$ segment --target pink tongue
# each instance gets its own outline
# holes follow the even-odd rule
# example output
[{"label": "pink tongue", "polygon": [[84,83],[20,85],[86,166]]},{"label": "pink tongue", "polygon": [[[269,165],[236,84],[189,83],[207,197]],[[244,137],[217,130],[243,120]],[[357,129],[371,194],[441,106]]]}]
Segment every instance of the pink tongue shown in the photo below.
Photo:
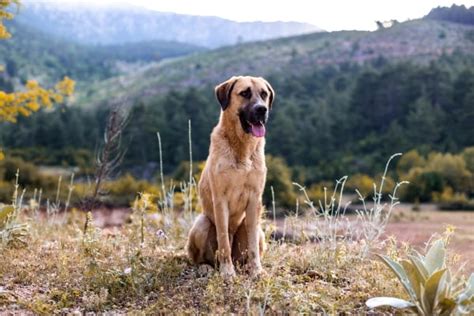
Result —
[{"label": "pink tongue", "polygon": [[265,127],[263,124],[255,125],[252,124],[251,127],[251,132],[253,136],[258,137],[264,137],[266,132]]}]

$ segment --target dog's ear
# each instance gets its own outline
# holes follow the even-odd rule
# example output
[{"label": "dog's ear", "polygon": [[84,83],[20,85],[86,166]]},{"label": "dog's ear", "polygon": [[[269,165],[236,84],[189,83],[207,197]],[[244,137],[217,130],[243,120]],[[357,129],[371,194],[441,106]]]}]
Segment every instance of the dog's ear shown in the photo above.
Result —
[{"label": "dog's ear", "polygon": [[222,83],[215,87],[215,93],[216,97],[220,104],[223,111],[227,108],[230,103],[230,100],[231,94],[236,82],[237,82],[238,78],[234,77],[233,77],[228,80]]},{"label": "dog's ear", "polygon": [[269,91],[269,107],[271,108],[275,98],[275,93],[273,88],[272,87],[268,82],[268,81],[263,78],[261,78],[264,82],[267,87],[267,88]]}]

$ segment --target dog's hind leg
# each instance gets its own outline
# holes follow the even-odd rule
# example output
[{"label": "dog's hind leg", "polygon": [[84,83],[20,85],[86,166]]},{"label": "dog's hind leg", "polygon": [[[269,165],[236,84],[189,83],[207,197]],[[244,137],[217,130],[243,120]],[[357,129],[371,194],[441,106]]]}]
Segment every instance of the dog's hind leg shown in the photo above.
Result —
[{"label": "dog's hind leg", "polygon": [[[248,235],[246,227],[245,222],[242,222],[238,229],[233,238],[232,251],[232,257],[233,261],[243,266],[243,265],[247,264],[248,260]],[[266,248],[265,240],[265,236],[263,231],[260,226],[258,229],[259,235],[259,251],[260,257],[262,257]]]},{"label": "dog's hind leg", "polygon": [[187,246],[186,246],[188,254],[193,263],[198,264],[206,263],[215,266],[215,254],[217,250],[216,228],[206,215],[200,214],[196,219],[189,233]]}]

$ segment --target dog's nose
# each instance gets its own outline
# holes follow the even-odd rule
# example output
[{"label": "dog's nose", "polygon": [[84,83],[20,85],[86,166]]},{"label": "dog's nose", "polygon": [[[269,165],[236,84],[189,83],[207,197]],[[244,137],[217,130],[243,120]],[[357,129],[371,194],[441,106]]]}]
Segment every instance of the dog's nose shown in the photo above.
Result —
[{"label": "dog's nose", "polygon": [[257,105],[254,110],[255,110],[255,112],[258,116],[262,116],[266,115],[267,109],[266,107],[261,105]]}]

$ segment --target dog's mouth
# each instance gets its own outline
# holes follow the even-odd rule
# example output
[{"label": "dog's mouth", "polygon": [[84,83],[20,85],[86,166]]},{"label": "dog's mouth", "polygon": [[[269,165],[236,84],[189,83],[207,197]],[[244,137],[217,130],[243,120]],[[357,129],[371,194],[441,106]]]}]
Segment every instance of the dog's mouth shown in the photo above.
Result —
[{"label": "dog's mouth", "polygon": [[262,122],[264,121],[260,121],[256,123],[247,122],[250,126],[250,130],[251,134],[255,137],[264,137],[266,133],[265,124]]},{"label": "dog's mouth", "polygon": [[255,137],[264,137],[266,134],[266,130],[265,126],[266,122],[266,119],[261,119],[257,118],[253,115],[243,110],[242,109],[239,113],[239,117],[241,125],[244,131],[245,132],[250,134]]}]

